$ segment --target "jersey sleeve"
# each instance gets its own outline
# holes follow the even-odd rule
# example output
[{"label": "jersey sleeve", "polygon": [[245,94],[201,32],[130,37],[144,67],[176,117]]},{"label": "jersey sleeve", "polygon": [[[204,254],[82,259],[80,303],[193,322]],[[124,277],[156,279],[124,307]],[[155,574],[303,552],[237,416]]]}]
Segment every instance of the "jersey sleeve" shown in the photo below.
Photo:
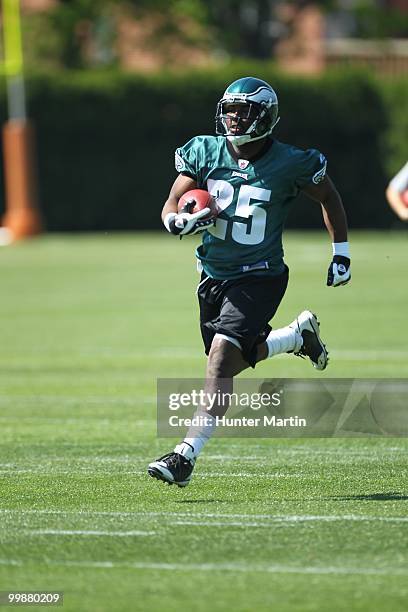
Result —
[{"label": "jersey sleeve", "polygon": [[400,193],[408,189],[408,161],[404,166],[394,177],[391,181],[389,185],[391,188]]},{"label": "jersey sleeve", "polygon": [[189,177],[197,181],[198,177],[198,170],[197,149],[194,137],[193,139],[183,146],[176,149],[175,156],[175,165],[176,171],[183,175],[189,176]]},{"label": "jersey sleeve", "polygon": [[310,149],[303,151],[298,161],[296,184],[300,189],[310,183],[318,184],[323,180],[326,174],[327,160],[324,155],[315,149]]}]

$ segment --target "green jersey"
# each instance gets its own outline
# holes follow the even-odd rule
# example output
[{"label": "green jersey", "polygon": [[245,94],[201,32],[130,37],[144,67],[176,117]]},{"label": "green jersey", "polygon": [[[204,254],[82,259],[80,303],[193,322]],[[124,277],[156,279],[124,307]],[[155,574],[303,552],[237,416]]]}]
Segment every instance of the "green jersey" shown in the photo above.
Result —
[{"label": "green jersey", "polygon": [[317,183],[324,179],[326,168],[326,158],[316,149],[305,150],[274,140],[269,141],[261,155],[249,161],[235,157],[228,147],[227,140],[224,136],[197,136],[176,151],[176,170],[196,180],[198,187],[209,191],[215,198],[220,212],[215,225],[203,233],[202,243],[196,253],[207,275],[216,279],[233,279],[247,273],[280,275],[284,269],[282,239],[283,228],[291,204],[301,188],[310,183]]}]

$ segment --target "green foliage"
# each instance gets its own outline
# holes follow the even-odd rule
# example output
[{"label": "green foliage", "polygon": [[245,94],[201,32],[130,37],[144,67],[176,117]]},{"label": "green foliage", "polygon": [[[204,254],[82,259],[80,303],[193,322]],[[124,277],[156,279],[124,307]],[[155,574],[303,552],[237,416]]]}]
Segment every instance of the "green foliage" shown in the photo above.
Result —
[{"label": "green foliage", "polygon": [[22,22],[24,53],[24,60],[26,68],[30,69],[33,66],[41,66],[43,70],[52,70],[61,67],[64,54],[65,36],[58,29],[51,26],[51,15],[42,13],[35,13],[28,16],[23,15]]},{"label": "green foliage", "polygon": [[404,76],[389,85],[380,81],[378,83],[384,97],[384,101],[389,119],[389,128],[383,134],[384,163],[387,174],[390,176],[394,175],[408,159],[408,149],[407,145],[408,139],[408,81]]},{"label": "green foliage", "polygon": [[356,24],[356,36],[363,38],[406,38],[408,35],[408,12],[393,8],[376,6],[365,0],[355,7],[353,14]]},{"label": "green foliage", "polygon": [[[164,67],[168,58],[168,45],[180,43],[188,48],[200,49],[233,57],[243,57],[265,59],[273,58],[276,42],[286,35],[291,26],[279,9],[282,3],[262,0],[173,0],[60,0],[53,8],[38,14],[28,13],[23,19],[23,31],[28,65],[47,69],[51,66],[79,69],[98,64],[111,65],[115,64],[117,27],[119,17],[136,22],[146,19],[148,35],[142,44],[156,48]],[[377,6],[368,0],[361,1],[346,11],[353,24],[353,35],[359,38],[408,37],[408,14],[400,10]],[[319,8],[336,19],[336,11],[345,9],[339,0],[323,0],[318,2]],[[291,0],[283,4],[291,4],[300,8],[308,4],[305,0]]]},{"label": "green foliage", "polygon": [[[299,79],[281,74],[264,64],[231,64],[224,69],[180,74],[165,73],[153,76],[124,75],[116,72],[75,72],[58,75],[31,77],[28,82],[29,110],[37,129],[41,202],[49,230],[90,230],[160,228],[160,210],[176,174],[173,165],[174,150],[196,134],[214,134],[215,106],[227,84],[241,75],[254,74],[271,82],[279,94],[281,120],[276,130],[275,138],[304,148],[317,147],[328,157],[330,173],[342,195],[352,227],[389,227],[395,220],[385,201],[384,191],[391,176],[406,160],[407,117],[405,113],[408,83],[376,80],[363,72],[344,71],[313,79]],[[315,227],[321,225],[320,209],[299,199],[289,224],[296,227]],[[0,100],[4,120],[4,90]]]},{"label": "green foliage", "polygon": [[[87,56],[87,48],[91,45],[95,47],[102,43],[105,48],[104,52],[114,57],[113,49],[115,36],[114,32],[112,8],[114,4],[109,0],[63,0],[47,11],[23,17],[23,35],[25,50],[26,62],[29,67],[62,67],[70,69],[86,68],[92,62]],[[111,32],[108,39],[101,41],[101,29],[106,28],[106,22]]]}]

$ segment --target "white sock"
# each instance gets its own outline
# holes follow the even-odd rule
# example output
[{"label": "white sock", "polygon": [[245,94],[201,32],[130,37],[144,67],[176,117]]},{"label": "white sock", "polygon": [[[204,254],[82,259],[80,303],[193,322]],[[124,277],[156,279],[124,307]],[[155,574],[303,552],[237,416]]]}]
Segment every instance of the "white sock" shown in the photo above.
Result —
[{"label": "white sock", "polygon": [[194,463],[204,446],[211,437],[216,426],[216,419],[205,411],[197,411],[193,417],[202,417],[202,419],[206,421],[201,425],[192,426],[188,429],[187,434],[182,443],[175,447],[174,451],[186,457]]},{"label": "white sock", "polygon": [[291,327],[288,326],[277,330],[272,330],[268,336],[266,342],[268,349],[268,357],[272,357],[275,355],[299,350],[303,343],[302,337],[298,331]]}]

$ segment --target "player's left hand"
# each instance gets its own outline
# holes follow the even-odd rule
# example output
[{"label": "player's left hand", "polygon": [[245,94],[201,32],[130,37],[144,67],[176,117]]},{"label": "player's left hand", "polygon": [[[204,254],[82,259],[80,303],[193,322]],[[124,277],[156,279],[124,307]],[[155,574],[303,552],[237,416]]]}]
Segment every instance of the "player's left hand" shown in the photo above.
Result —
[{"label": "player's left hand", "polygon": [[350,258],[340,255],[334,255],[331,263],[328,270],[327,282],[327,286],[335,287],[347,284],[351,280],[350,263]]}]

